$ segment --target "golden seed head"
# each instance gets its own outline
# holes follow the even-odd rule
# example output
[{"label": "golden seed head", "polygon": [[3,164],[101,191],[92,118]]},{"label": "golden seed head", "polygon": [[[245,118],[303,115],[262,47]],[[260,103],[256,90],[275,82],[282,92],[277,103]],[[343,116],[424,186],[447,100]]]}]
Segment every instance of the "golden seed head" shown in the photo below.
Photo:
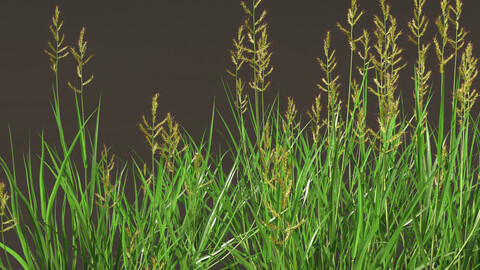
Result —
[{"label": "golden seed head", "polygon": [[358,9],[359,7],[356,0],[352,0],[351,2],[351,6],[348,11],[347,17],[347,21],[350,26],[350,29],[348,29],[344,28],[341,24],[337,22],[337,26],[347,37],[350,47],[350,48],[353,52],[356,48],[356,44],[360,39],[361,38],[354,39],[353,37],[353,33],[352,31],[355,25],[364,13],[364,11],[360,11],[358,14]]},{"label": "golden seed head", "polygon": [[423,13],[423,7],[426,1],[427,0],[414,0],[414,15],[411,21],[408,22],[408,26],[411,31],[413,35],[414,36],[408,35],[409,40],[413,42],[416,45],[418,45],[418,42],[423,35],[424,35],[428,25],[428,20],[424,14]]},{"label": "golden seed head", "polygon": [[237,99],[235,102],[235,106],[239,109],[242,114],[246,112],[247,110],[248,100],[246,95],[242,93],[244,92],[243,91],[245,84],[239,76],[236,81]]},{"label": "golden seed head", "polygon": [[194,157],[193,160],[194,165],[194,169],[197,175],[200,173],[200,170],[203,164],[204,159],[201,153],[197,152],[196,152]]},{"label": "golden seed head", "polygon": [[4,182],[0,182],[0,197],[3,197],[4,194],[5,184]]},{"label": "golden seed head", "polygon": [[263,129],[262,135],[262,139],[259,147],[260,153],[260,161],[262,168],[262,173],[263,179],[265,182],[269,182],[270,180],[268,179],[269,175],[268,175],[270,168],[270,161],[273,155],[271,149],[271,142],[270,127],[270,123],[271,122],[267,121]]},{"label": "golden seed head", "polygon": [[5,214],[5,210],[9,196],[5,191],[5,184],[4,182],[0,182],[0,216],[2,216]]},{"label": "golden seed head", "polygon": [[111,208],[117,204],[120,200],[120,198],[113,202],[110,206],[108,202],[115,187],[110,183],[111,173],[114,167],[114,163],[115,155],[111,155],[110,161],[108,158],[108,153],[109,149],[104,144],[104,149],[101,155],[102,156],[99,168],[103,174],[101,180],[103,187],[103,192],[104,196],[98,193],[94,194],[99,198],[100,201],[96,202],[100,207],[105,208]]},{"label": "golden seed head", "polygon": [[463,81],[460,87],[455,94],[455,98],[459,101],[459,105],[457,109],[457,113],[459,117],[459,123],[462,124],[464,120],[466,120],[471,109],[475,102],[478,95],[475,89],[471,89],[474,80],[478,74],[478,68],[477,66],[478,58],[473,57],[473,46],[470,42],[462,55],[461,61],[460,72],[462,76]]},{"label": "golden seed head", "polygon": [[315,98],[314,104],[312,104],[311,111],[307,111],[307,113],[310,118],[312,122],[312,126],[310,128],[312,134],[312,138],[314,142],[314,143],[318,143],[320,140],[320,130],[324,123],[321,123],[321,106],[320,102],[321,94],[319,93]]},{"label": "golden seed head", "polygon": [[84,79],[83,68],[85,64],[89,62],[93,55],[91,55],[85,60],[84,61],[86,54],[87,46],[87,42],[82,40],[84,39],[85,27],[83,27],[80,33],[78,43],[78,53],[73,46],[72,48],[71,46],[70,50],[77,62],[77,68],[76,66],[77,76],[80,78],[81,84],[80,90],[74,86],[73,86],[69,81],[67,85],[73,90],[78,93],[82,93],[83,87],[92,81],[94,77],[92,74],[89,79],[85,80]]},{"label": "golden seed head", "polygon": [[324,49],[325,61],[317,57],[317,61],[321,68],[325,73],[326,77],[322,79],[322,84],[316,84],[319,89],[328,93],[328,109],[329,115],[333,116],[335,114],[340,110],[341,101],[338,100],[338,89],[340,85],[338,82],[340,77],[338,75],[334,77],[333,72],[337,64],[335,54],[335,50],[331,51],[330,50],[331,41],[330,36],[330,32],[327,32],[326,38],[324,40]]},{"label": "golden seed head", "polygon": [[451,46],[454,50],[454,54],[456,57],[458,50],[462,49],[465,43],[465,39],[467,32],[463,27],[460,27],[460,25],[459,21],[461,16],[462,10],[462,2],[458,0],[456,0],[456,2],[455,7],[449,5],[449,10],[454,14],[453,18],[449,15],[447,19],[455,26],[455,34],[453,38],[451,38],[447,36],[447,41]]},{"label": "golden seed head", "polygon": [[152,126],[154,126],[156,121],[156,116],[158,105],[158,101],[159,93],[156,93],[152,99],[152,107],[151,111],[152,115]]},{"label": "golden seed head", "polygon": [[[453,5],[444,6],[447,8],[455,15],[455,19],[451,18],[451,20],[452,22],[457,21],[457,23],[459,19],[460,19],[462,11],[462,7],[463,3],[459,0],[456,0],[455,3],[455,7],[451,6]],[[443,6],[442,7],[443,9]]]},{"label": "golden seed head", "polygon": [[54,14],[52,17],[52,25],[49,26],[50,31],[52,34],[55,41],[56,42],[52,45],[51,41],[47,43],[51,51],[43,50],[49,57],[51,63],[50,67],[55,74],[58,72],[58,61],[65,57],[69,54],[67,46],[61,47],[64,40],[64,36],[62,33],[61,37],[59,33],[64,21],[59,22],[59,17],[60,11],[57,5]]},{"label": "golden seed head", "polygon": [[390,13],[390,8],[384,1],[380,1],[380,5],[382,9],[383,19],[375,15],[374,22],[376,26],[374,33],[376,38],[376,42],[374,46],[376,54],[370,54],[370,59],[378,75],[374,80],[376,90],[369,86],[369,91],[379,97],[379,105],[380,115],[378,120],[381,132],[385,132],[385,128],[389,125],[392,120],[395,120],[398,113],[398,99],[395,100],[394,93],[397,88],[397,83],[399,76],[399,71],[405,67],[407,63],[401,64],[402,59],[401,54],[403,50],[397,45],[397,41],[402,32],[398,28],[397,21]]},{"label": "golden seed head", "polygon": [[52,22],[53,22],[55,26],[57,25],[59,18],[60,11],[58,5],[56,5],[54,13],[55,14],[52,18]]},{"label": "golden seed head", "polygon": [[[257,20],[252,14],[256,14],[255,10],[261,2],[260,0],[254,2],[252,10],[248,9],[245,3],[241,1],[241,5],[244,11],[252,19],[251,23],[247,17],[244,22],[244,26],[247,30],[247,37],[249,42],[254,49],[241,46],[242,50],[242,53],[245,52],[252,55],[249,57],[242,57],[243,60],[249,63],[250,67],[254,70],[254,78],[247,83],[253,91],[264,92],[272,82],[265,80],[272,73],[273,68],[270,64],[272,53],[269,49],[271,42],[268,41],[267,28],[267,24],[264,20],[268,12],[264,10]],[[241,104],[246,102],[238,102]],[[233,75],[233,72],[229,73]]]},{"label": "golden seed head", "polygon": [[181,134],[179,130],[179,125],[173,119],[173,117],[170,112],[169,112],[165,118],[162,122],[167,124],[167,129],[163,128],[161,129],[160,134],[163,142],[160,147],[160,152],[162,156],[165,160],[167,168],[170,172],[174,171],[173,163],[175,158],[180,154],[186,150],[187,146],[180,150],[179,151],[178,147],[182,138]]},{"label": "golden seed head", "polygon": [[294,136],[293,131],[297,128],[299,127],[299,123],[297,123],[295,119],[297,114],[297,110],[293,99],[294,98],[288,97],[288,105],[285,114],[286,121],[282,121],[282,128],[284,132],[288,137],[287,139],[290,140]]},{"label": "golden seed head", "polygon": [[[9,197],[9,196],[5,190],[5,184],[4,182],[0,182],[0,217],[3,217],[5,214],[5,209],[7,208],[7,204]],[[0,231],[0,233],[3,233],[13,228],[18,224],[17,220],[18,219],[14,217],[14,218],[7,220],[2,220],[2,228]]]}]

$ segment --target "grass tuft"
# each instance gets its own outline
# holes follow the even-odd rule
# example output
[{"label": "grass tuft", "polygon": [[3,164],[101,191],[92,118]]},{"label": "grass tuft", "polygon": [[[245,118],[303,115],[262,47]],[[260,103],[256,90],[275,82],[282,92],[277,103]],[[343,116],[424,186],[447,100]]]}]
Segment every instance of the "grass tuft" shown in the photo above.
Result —
[{"label": "grass tuft", "polygon": [[[473,54],[473,46],[460,22],[463,6],[461,1],[440,1],[441,14],[435,20],[437,36],[428,38],[429,19],[424,15],[425,0],[413,0],[413,10],[407,34],[403,33],[386,0],[379,0],[379,15],[373,15],[374,31],[357,30],[360,20],[366,17],[356,0],[352,0],[345,23],[337,23],[338,30],[345,35],[350,51],[348,81],[341,81],[331,33],[327,32],[323,45],[323,56],[317,59],[323,74],[305,124],[292,97],[287,98],[286,112],[279,112],[280,101],[266,102],[263,95],[270,85],[269,76],[273,71],[266,11],[259,12],[261,0],[248,2],[239,2],[246,18],[239,27],[230,55],[234,66],[226,72],[233,78],[232,85],[222,80],[235,123],[227,123],[221,112],[213,111],[208,135],[198,140],[191,137],[169,113],[159,122],[157,115],[159,93],[151,99],[151,117],[141,116],[138,126],[149,147],[148,162],[137,155],[128,162],[121,161],[104,145],[101,153],[98,146],[100,104],[91,112],[85,111],[83,95],[94,75],[86,76],[85,67],[92,57],[88,54],[84,27],[80,32],[77,48],[65,45],[59,8],[55,8],[50,31],[53,37],[46,51],[54,75],[52,108],[60,140],[60,151],[41,134],[42,151],[36,160],[29,154],[24,160],[26,179],[17,179],[15,160],[11,168],[2,157],[0,163],[9,185],[0,181],[0,247],[8,260],[0,262],[0,268],[11,268],[16,264],[26,269],[65,269],[71,267],[94,269],[417,269],[477,269],[480,264],[480,194],[478,189],[480,140],[479,120],[474,121],[471,113],[478,96],[475,86],[479,61]],[[69,56],[76,59],[79,82],[67,84],[75,98],[77,129],[72,138],[64,135],[60,107],[59,67],[61,60]],[[398,92],[401,72],[408,63],[413,63],[410,85],[405,91],[411,91],[415,102],[411,112],[401,106]],[[226,132],[222,135],[229,147],[225,152],[211,152],[215,116],[220,117]],[[377,129],[366,126],[367,108],[373,103],[378,106]],[[440,114],[432,120],[429,112],[433,95],[440,98]],[[401,46],[403,38],[416,46],[414,62]],[[445,103],[446,90],[452,95],[451,123],[448,127]],[[429,70],[428,50],[435,50],[437,69]],[[15,234],[18,243],[5,243],[4,233]],[[78,165],[72,157],[75,151],[80,151],[82,159]],[[126,199],[125,186],[134,192],[134,199]],[[18,181],[27,181],[27,191],[19,190]],[[40,164],[38,174],[32,171],[34,161]],[[454,81],[450,89],[444,84],[447,79]],[[325,103],[321,95],[327,93]]]}]

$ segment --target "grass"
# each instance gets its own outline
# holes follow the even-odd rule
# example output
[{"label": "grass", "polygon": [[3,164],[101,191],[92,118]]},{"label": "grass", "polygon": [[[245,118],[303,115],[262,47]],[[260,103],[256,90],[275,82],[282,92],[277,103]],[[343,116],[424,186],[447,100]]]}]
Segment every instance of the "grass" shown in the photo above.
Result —
[{"label": "grass", "polygon": [[[352,0],[345,24],[339,24],[338,29],[346,35],[350,50],[348,82],[343,87],[336,71],[337,61],[329,32],[324,41],[324,55],[317,60],[325,75],[318,86],[321,91],[308,111],[308,121],[302,123],[293,99],[288,97],[286,111],[281,113],[278,98],[268,105],[263,96],[269,85],[268,77],[272,71],[266,12],[259,12],[260,0],[254,0],[248,4],[240,2],[247,18],[239,28],[231,55],[233,66],[228,72],[233,77],[233,84],[222,80],[235,122],[227,123],[220,113],[212,112],[210,127],[201,139],[190,137],[168,113],[162,120],[157,120],[158,94],[152,98],[150,117],[142,116],[139,126],[152,152],[146,162],[136,154],[130,162],[121,162],[104,146],[97,145],[100,105],[92,112],[85,112],[83,95],[94,76],[84,72],[90,58],[83,28],[76,47],[63,45],[62,23],[58,6],[52,18],[51,32],[54,38],[46,51],[54,74],[52,107],[60,139],[59,151],[41,135],[42,150],[35,162],[39,162],[39,172],[32,172],[32,157],[30,153],[24,161],[28,191],[19,190],[15,166],[0,160],[8,185],[0,183],[0,210],[2,238],[7,230],[18,237],[18,243],[0,243],[7,259],[0,262],[2,269],[17,263],[26,269],[65,269],[73,265],[94,269],[206,269],[215,267],[230,269],[472,269],[480,267],[479,229],[480,209],[478,182],[480,133],[478,123],[470,113],[478,95],[472,86],[478,72],[472,46],[466,39],[466,31],[459,25],[463,2],[441,0],[441,14],[435,21],[437,33],[433,40],[425,37],[426,29],[431,26],[423,11],[425,0],[413,0],[413,16],[404,35],[385,0],[379,0],[380,13],[372,18],[376,29],[372,32],[358,30],[357,24],[364,16],[356,1]],[[68,82],[76,101],[77,131],[73,138],[66,138],[62,126],[58,79],[61,60],[70,55],[77,61],[78,82]],[[413,116],[406,117],[397,92],[400,73],[406,66],[398,39],[406,34],[417,49],[410,86],[414,97]],[[215,117],[224,122],[226,152],[212,153]],[[378,104],[378,130],[367,128],[367,102]],[[433,94],[441,97],[439,116],[426,113]],[[446,91],[452,92],[451,122],[446,124]],[[428,70],[427,57],[429,51],[435,52],[438,70]],[[135,189],[135,200],[127,200],[124,188]],[[340,99],[340,90],[349,94],[346,103]],[[432,72],[439,72],[438,81],[433,82]],[[444,84],[448,77],[453,81],[451,87]],[[78,163],[73,157],[77,150],[80,158]],[[437,119],[438,127],[432,126],[431,119]],[[54,179],[50,189],[47,180]],[[326,105],[326,118],[321,109]],[[321,99],[326,94],[326,104]]]}]

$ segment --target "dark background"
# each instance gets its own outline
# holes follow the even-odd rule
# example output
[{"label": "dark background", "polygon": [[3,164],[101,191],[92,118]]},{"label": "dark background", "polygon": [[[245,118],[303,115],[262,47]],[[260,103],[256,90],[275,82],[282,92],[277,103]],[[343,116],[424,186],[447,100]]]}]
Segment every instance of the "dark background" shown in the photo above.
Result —
[{"label": "dark background", "polygon": [[[86,26],[87,53],[95,55],[85,68],[85,75],[95,74],[95,79],[85,88],[85,103],[88,113],[96,107],[101,91],[102,99],[99,145],[113,146],[111,152],[126,160],[133,154],[130,147],[136,150],[144,159],[148,159],[149,148],[137,126],[142,114],[150,115],[151,97],[160,92],[158,116],[161,120],[167,112],[171,112],[179,123],[194,137],[200,137],[210,123],[213,101],[226,118],[232,120],[221,80],[222,76],[232,85],[231,77],[224,71],[232,66],[229,51],[233,49],[232,41],[245,16],[237,0],[137,1],[12,1],[0,2],[0,156],[9,162],[11,156],[8,127],[12,130],[19,181],[22,173],[22,153],[28,150],[30,136],[33,155],[40,154],[38,133],[44,129],[47,142],[59,147],[56,126],[51,109],[53,73],[50,69],[48,56],[43,52],[52,37],[48,29],[56,4],[60,7],[66,44],[76,46],[81,27]],[[264,0],[260,7],[269,11],[267,18],[269,36],[274,54],[271,62],[275,69],[270,77],[272,84],[267,93],[267,101],[271,101],[278,92],[283,109],[288,95],[293,97],[305,121],[306,111],[319,91],[316,86],[324,75],[316,61],[316,57],[323,57],[323,40],[328,30],[332,30],[333,37],[332,46],[337,49],[338,73],[342,77],[341,98],[346,102],[349,53],[346,39],[335,26],[337,20],[345,26],[350,0],[319,0],[315,1],[297,0]],[[69,80],[78,85],[74,60],[70,55],[60,66],[60,96],[63,123],[70,143],[76,127],[73,92],[65,84]],[[404,60],[409,64],[403,71],[398,94],[403,95],[407,115],[411,115],[413,62],[415,61],[416,49],[403,34],[399,45],[405,49]],[[479,55],[480,20],[478,16],[480,0],[464,0],[464,9],[461,23],[469,32],[467,39],[474,41],[474,54]],[[409,34],[407,23],[413,15],[413,1],[391,0],[392,14],[398,19],[399,27]],[[357,28],[356,35],[360,34],[361,28],[373,29],[372,15],[381,13],[376,0],[359,0],[360,8],[366,11]],[[425,8],[430,20],[429,31],[425,40],[429,41],[437,33],[434,18],[440,14],[439,0],[428,0]],[[374,97],[370,94],[368,124],[376,129],[377,106],[373,105]],[[430,120],[435,121],[438,110],[439,93],[435,95],[429,110]],[[428,61],[436,76],[438,70],[436,58],[431,48]],[[433,91],[438,93],[439,80],[433,77]],[[447,114],[451,96],[447,95]],[[215,144],[221,143],[217,134]],[[0,180],[6,181],[2,172]],[[451,75],[450,65],[446,72]],[[327,101],[325,93],[321,100]],[[474,87],[479,88],[476,80]],[[450,91],[450,82],[446,91]]]}]

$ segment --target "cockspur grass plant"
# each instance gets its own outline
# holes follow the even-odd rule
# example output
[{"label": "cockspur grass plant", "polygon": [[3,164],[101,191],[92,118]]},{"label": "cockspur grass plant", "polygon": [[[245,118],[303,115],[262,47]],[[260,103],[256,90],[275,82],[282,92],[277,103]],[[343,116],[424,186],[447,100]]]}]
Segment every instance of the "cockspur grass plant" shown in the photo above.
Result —
[{"label": "cockspur grass plant", "polygon": [[[252,0],[250,4],[240,2],[246,18],[238,30],[231,56],[234,68],[227,72],[233,77],[233,91],[227,81],[222,81],[235,122],[227,123],[221,112],[213,111],[208,132],[200,140],[193,138],[175,122],[171,112],[157,122],[158,93],[152,98],[150,119],[142,115],[138,127],[145,137],[150,154],[146,162],[137,153],[130,162],[120,161],[105,144],[101,153],[98,144],[100,103],[93,112],[85,112],[83,93],[94,77],[85,75],[85,66],[93,57],[87,53],[86,30],[82,27],[76,48],[64,45],[59,8],[55,9],[50,28],[53,38],[47,51],[54,75],[52,108],[60,137],[60,153],[41,135],[40,171],[32,173],[32,158],[30,152],[25,160],[27,192],[19,189],[14,159],[11,166],[0,159],[8,184],[0,182],[1,249],[6,257],[0,267],[9,269],[16,263],[27,269],[65,269],[71,266],[95,269],[207,269],[215,267],[229,269],[472,269],[480,267],[479,245],[480,201],[478,193],[480,129],[470,113],[478,96],[474,86],[478,71],[473,45],[466,40],[466,31],[460,25],[462,1],[440,1],[441,14],[435,22],[439,34],[430,41],[425,37],[430,22],[424,14],[425,0],[413,0],[413,17],[408,23],[409,34],[404,35],[386,0],[378,0],[380,14],[373,17],[374,31],[358,30],[357,24],[365,15],[356,0],[352,0],[347,15],[347,27],[337,24],[340,31],[346,36],[350,51],[348,80],[343,82],[336,70],[338,63],[335,50],[331,46],[332,35],[328,31],[323,44],[323,56],[317,59],[323,74],[318,86],[321,91],[314,99],[305,124],[292,97],[288,98],[286,112],[281,112],[278,97],[269,106],[263,95],[271,83],[266,79],[273,72],[266,11],[258,12],[262,0]],[[72,139],[65,135],[61,118],[59,72],[60,61],[69,55],[76,59],[79,84],[69,82],[67,86],[75,95],[77,130]],[[401,110],[399,90],[400,71],[413,62],[410,90],[414,98],[413,112]],[[223,122],[227,132],[223,135],[229,147],[226,152],[212,153],[214,119],[217,114]],[[378,106],[378,129],[366,126],[367,106],[373,99]],[[433,96],[440,96],[440,108],[437,127],[433,126],[427,111]],[[400,44],[405,36],[416,46],[416,60],[410,61]],[[452,118],[449,127],[445,128],[446,111],[445,101],[449,89],[452,97]],[[428,51],[435,51],[438,70],[428,70]],[[133,185],[135,195],[132,202],[125,194],[125,185]],[[5,243],[4,233],[15,233],[18,243]],[[74,158],[74,151],[80,151],[80,170]],[[453,82],[451,90],[444,84],[449,75]],[[323,119],[323,98],[326,93],[326,115]],[[439,73],[439,82],[432,81],[434,71]]]}]

